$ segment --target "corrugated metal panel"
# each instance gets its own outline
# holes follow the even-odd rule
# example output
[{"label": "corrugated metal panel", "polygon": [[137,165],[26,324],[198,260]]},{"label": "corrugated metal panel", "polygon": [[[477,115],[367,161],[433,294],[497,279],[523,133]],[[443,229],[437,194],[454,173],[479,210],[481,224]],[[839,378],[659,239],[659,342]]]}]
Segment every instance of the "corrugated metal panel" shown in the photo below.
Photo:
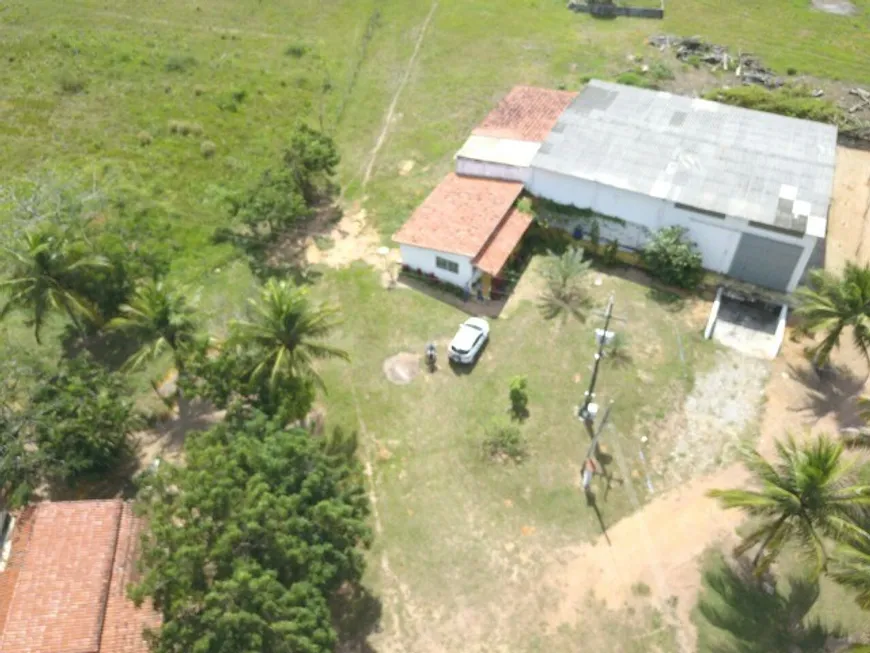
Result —
[{"label": "corrugated metal panel", "polygon": [[824,221],[830,204],[836,153],[836,127],[826,124],[802,120],[665,93],[592,80],[564,112],[532,163],[532,168],[547,170],[756,222],[777,226],[803,234],[809,221]]},{"label": "corrugated metal panel", "polygon": [[752,234],[743,233],[729,271],[730,276],[758,285],[781,291],[786,291],[793,272],[804,250],[800,246],[773,240]]}]

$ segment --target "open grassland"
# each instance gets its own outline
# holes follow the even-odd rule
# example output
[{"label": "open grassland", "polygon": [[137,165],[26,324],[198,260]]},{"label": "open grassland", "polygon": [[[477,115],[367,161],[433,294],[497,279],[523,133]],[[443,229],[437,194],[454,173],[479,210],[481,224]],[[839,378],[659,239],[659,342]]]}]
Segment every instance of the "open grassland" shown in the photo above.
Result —
[{"label": "open grassland", "polygon": [[[645,651],[652,641],[673,641],[673,630],[649,604],[638,605],[635,617],[599,606],[590,594],[588,610],[597,619],[564,624],[557,616],[562,599],[559,583],[565,579],[552,568],[577,545],[594,539],[648,499],[645,474],[636,456],[640,445],[634,428],[645,419],[681,406],[695,375],[711,365],[716,346],[702,339],[687,307],[657,303],[644,285],[609,276],[589,290],[596,304],[602,307],[611,291],[617,295],[618,330],[628,336],[630,364],[617,365],[605,360],[598,388],[600,401],[617,401],[602,440],[610,483],[601,475],[594,482],[601,523],[580,490],[580,465],[590,441],[573,412],[589,380],[594,343],[588,324],[544,320],[532,301],[523,301],[505,317],[492,322],[492,340],[473,369],[453,369],[443,361],[445,349],[464,313],[411,289],[385,290],[369,267],[355,266],[323,277],[317,291],[343,309],[344,323],[335,343],[354,354],[351,364],[331,363],[324,369],[326,425],[357,425],[374,486],[376,539],[369,577],[384,603],[384,633],[372,639],[386,650],[500,650],[523,651],[572,650],[572,642],[589,637],[612,650]],[[507,419],[509,380],[520,373],[529,376],[529,417],[519,425],[531,452],[523,464],[495,462],[483,455],[484,428],[494,419]],[[420,355],[429,340],[437,341],[443,362],[433,375],[423,369],[407,386],[389,383],[382,370],[386,359],[403,352]]]}]

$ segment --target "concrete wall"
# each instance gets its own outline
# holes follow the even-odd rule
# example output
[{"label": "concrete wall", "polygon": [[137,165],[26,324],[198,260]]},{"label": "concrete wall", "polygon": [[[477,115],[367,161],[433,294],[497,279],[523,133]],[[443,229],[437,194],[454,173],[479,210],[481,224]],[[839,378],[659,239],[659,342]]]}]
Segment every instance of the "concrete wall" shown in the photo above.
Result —
[{"label": "concrete wall", "polygon": [[[480,275],[479,271],[474,268],[469,257],[453,254],[444,253],[433,250],[401,244],[400,249],[402,263],[415,270],[419,270],[425,274],[433,274],[441,280],[462,287],[474,282]],[[436,256],[455,262],[459,265],[459,271],[455,274],[449,271],[436,267]]]},{"label": "concrete wall", "polygon": [[456,173],[460,175],[481,177],[512,181],[526,182],[529,175],[529,168],[489,162],[485,162],[461,157],[457,157],[455,162],[456,166]]},{"label": "concrete wall", "polygon": [[[776,241],[799,245],[804,251],[789,284],[788,291],[794,290],[801,278],[816,244],[816,237],[784,234],[750,226],[746,220],[732,217],[719,218],[677,207],[673,202],[532,167],[526,188],[532,195],[624,220],[629,224],[622,226],[605,221],[599,221],[601,238],[608,240],[618,239],[621,245],[636,248],[642,247],[649,235],[661,228],[669,226],[681,226],[687,228],[693,240],[697,243],[705,268],[720,273],[727,274],[740,240],[741,232],[754,234]],[[565,226],[573,232],[573,223]]]}]

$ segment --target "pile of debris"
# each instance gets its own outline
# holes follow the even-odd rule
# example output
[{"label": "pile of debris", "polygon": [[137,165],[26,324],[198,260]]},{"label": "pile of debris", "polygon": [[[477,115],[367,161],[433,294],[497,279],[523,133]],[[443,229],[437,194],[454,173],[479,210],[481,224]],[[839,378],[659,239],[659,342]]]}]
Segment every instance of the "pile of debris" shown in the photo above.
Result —
[{"label": "pile of debris", "polygon": [[774,74],[769,68],[765,67],[757,57],[747,53],[741,53],[736,57],[728,52],[724,46],[708,43],[696,36],[684,38],[667,35],[657,35],[649,38],[648,43],[662,51],[674,47],[676,57],[681,61],[689,63],[704,63],[710,65],[714,71],[719,68],[726,71],[733,69],[736,76],[742,79],[744,84],[756,84],[771,88],[777,88],[783,85],[783,80]]}]

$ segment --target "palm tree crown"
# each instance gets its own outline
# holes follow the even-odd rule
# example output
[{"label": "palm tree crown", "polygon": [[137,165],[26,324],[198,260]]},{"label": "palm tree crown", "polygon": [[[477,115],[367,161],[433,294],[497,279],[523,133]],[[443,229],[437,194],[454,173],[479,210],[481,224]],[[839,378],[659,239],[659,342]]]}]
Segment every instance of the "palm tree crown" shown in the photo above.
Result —
[{"label": "palm tree crown", "polygon": [[814,349],[817,365],[825,364],[833,349],[839,345],[841,335],[847,327],[852,327],[852,336],[856,347],[867,357],[870,350],[870,267],[847,263],[841,277],[820,269],[811,273],[809,286],[798,288],[795,294],[799,303],[796,313],[805,319],[804,331],[812,335],[823,334],[823,339]]},{"label": "palm tree crown", "polygon": [[849,484],[850,466],[842,457],[843,447],[823,435],[800,446],[790,435],[786,441],[776,443],[779,460],[771,465],[756,451],[746,452],[745,463],[761,486],[761,490],[712,490],[710,496],[718,498],[725,508],[739,508],[758,520],[744,537],[736,553],[741,554],[759,545],[752,565],[759,571],[766,569],[788,542],[795,542],[814,560],[817,573],[826,567],[828,559],[827,539],[841,540],[847,537],[870,537],[858,526],[870,504],[870,486]]},{"label": "palm tree crown", "polygon": [[71,243],[65,234],[54,233],[46,228],[21,234],[11,247],[4,247],[9,261],[6,280],[0,281],[0,288],[8,293],[7,301],[0,311],[0,320],[16,309],[31,313],[27,324],[33,327],[36,341],[41,344],[41,331],[49,312],[64,312],[80,327],[79,316],[96,320],[96,311],[89,301],[74,290],[71,283],[72,276],[75,271],[84,268],[108,267],[108,261],[102,256],[76,253]]},{"label": "palm tree crown", "polygon": [[322,387],[322,381],[313,368],[314,361],[319,359],[338,358],[348,361],[349,357],[346,351],[321,343],[338,325],[336,308],[311,304],[307,289],[297,287],[289,282],[270,279],[266,284],[258,301],[251,301],[251,319],[234,323],[232,340],[243,347],[256,350],[258,363],[251,373],[254,378],[268,375],[270,385],[274,385],[282,376],[292,376],[312,379]]},{"label": "palm tree crown", "polygon": [[584,252],[582,248],[572,247],[560,255],[551,252],[541,261],[540,273],[547,284],[539,299],[539,307],[546,320],[570,315],[581,321],[585,321],[585,312],[590,302],[580,283],[583,277],[590,270],[591,262],[584,259]]},{"label": "palm tree crown", "polygon": [[129,358],[125,365],[129,369],[138,368],[168,351],[172,352],[175,358],[176,368],[183,366],[183,350],[193,342],[196,330],[192,317],[192,312],[183,295],[162,281],[149,280],[138,286],[130,302],[120,307],[120,316],[109,322],[108,328],[125,332],[142,343],[140,349]]},{"label": "palm tree crown", "polygon": [[856,601],[863,610],[870,610],[870,537],[853,537],[849,543],[839,546],[835,552],[828,573],[832,578],[841,584],[857,591]]}]

